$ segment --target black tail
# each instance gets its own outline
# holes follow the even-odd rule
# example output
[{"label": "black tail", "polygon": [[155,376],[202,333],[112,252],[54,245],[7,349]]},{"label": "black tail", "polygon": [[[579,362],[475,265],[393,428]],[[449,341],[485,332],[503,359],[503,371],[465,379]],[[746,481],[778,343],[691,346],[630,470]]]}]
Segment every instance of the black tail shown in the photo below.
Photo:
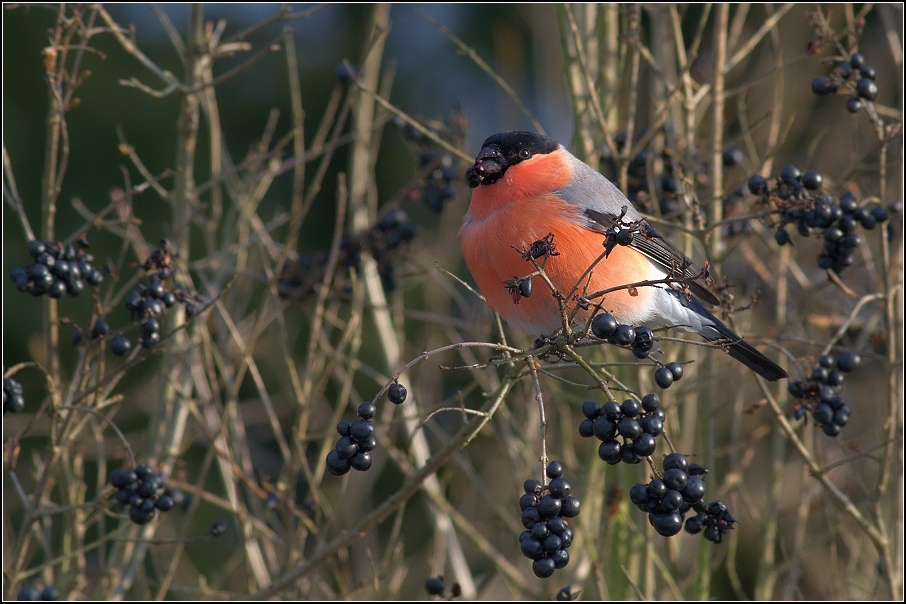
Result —
[{"label": "black tail", "polygon": [[725,339],[729,341],[727,351],[730,356],[739,361],[767,380],[774,381],[789,377],[787,372],[749,344],[718,319],[709,312],[694,298],[686,297],[683,304],[710,320],[714,324],[708,327],[701,335],[710,341]]},{"label": "black tail", "polygon": [[789,377],[787,372],[756,349],[742,339],[737,339],[734,343],[730,344],[728,351],[729,355],[742,363],[769,381],[775,381]]}]

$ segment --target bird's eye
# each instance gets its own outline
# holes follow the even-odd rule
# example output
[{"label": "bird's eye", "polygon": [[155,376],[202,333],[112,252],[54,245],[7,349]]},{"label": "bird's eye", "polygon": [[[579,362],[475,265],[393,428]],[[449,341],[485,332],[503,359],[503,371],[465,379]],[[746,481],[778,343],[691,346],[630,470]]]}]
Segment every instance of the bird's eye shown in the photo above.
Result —
[{"label": "bird's eye", "polygon": [[532,154],[530,150],[526,148],[524,148],[519,151],[518,156],[519,154],[520,159],[526,159],[531,158]]}]

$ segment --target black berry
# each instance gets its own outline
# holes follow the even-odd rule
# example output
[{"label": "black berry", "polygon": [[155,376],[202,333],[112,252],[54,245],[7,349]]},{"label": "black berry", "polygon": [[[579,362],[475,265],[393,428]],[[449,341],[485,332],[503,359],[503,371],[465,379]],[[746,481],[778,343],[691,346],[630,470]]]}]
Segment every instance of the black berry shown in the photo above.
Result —
[{"label": "black berry", "polygon": [[214,536],[218,536],[224,534],[227,530],[229,526],[228,520],[224,519],[218,519],[211,523],[208,531],[210,535]]},{"label": "black berry", "polygon": [[857,84],[857,91],[859,96],[870,101],[876,100],[878,95],[878,88],[874,81],[865,77],[862,77]]},{"label": "black berry", "polygon": [[722,159],[723,165],[728,166],[734,166],[742,163],[745,159],[741,150],[736,147],[731,147],[723,150]]},{"label": "black berry", "polygon": [[802,177],[802,183],[805,188],[811,190],[816,190],[820,188],[823,182],[822,176],[817,171],[807,171]]},{"label": "black berry", "polygon": [[611,315],[607,313],[596,315],[592,322],[592,332],[595,337],[602,339],[609,339],[617,330],[618,324],[615,318]]},{"label": "black berry", "polygon": [[837,85],[830,77],[821,75],[813,79],[811,83],[811,89],[815,94],[820,95],[833,94],[837,89]]},{"label": "black berry", "polygon": [[340,476],[346,474],[351,468],[350,460],[341,458],[338,454],[336,450],[332,450],[327,454],[326,465],[327,470],[334,476]]},{"label": "black berry", "polygon": [[111,339],[110,346],[111,351],[114,355],[121,356],[128,354],[132,347],[132,344],[128,337],[124,335],[118,335]]},{"label": "black berry", "polygon": [[683,524],[683,520],[679,513],[675,512],[667,513],[656,513],[649,516],[650,523],[660,535],[667,537],[673,536],[677,534],[682,530]]},{"label": "black berry", "polygon": [[365,420],[369,420],[373,419],[376,413],[376,406],[372,402],[368,401],[361,404],[358,409],[358,415],[361,419]]},{"label": "black berry", "polygon": [[672,362],[665,365],[672,375],[674,381],[679,381],[683,376],[683,366],[676,362]]},{"label": "black berry", "polygon": [[24,399],[22,385],[13,378],[7,377],[3,379],[2,397],[3,399],[3,414],[14,413],[21,412],[24,408]]},{"label": "black berry", "polygon": [[613,342],[621,346],[628,346],[632,344],[635,339],[635,331],[633,327],[629,325],[619,325],[611,337]]},{"label": "black berry", "polygon": [[856,369],[861,364],[861,359],[859,355],[853,352],[845,352],[839,356],[837,360],[837,365],[840,370],[844,372],[850,372]]},{"label": "black berry", "polygon": [[780,176],[782,180],[787,181],[798,181],[802,175],[801,170],[797,166],[793,165],[786,165],[781,171]]},{"label": "black berry", "polygon": [[390,385],[388,389],[388,398],[391,403],[399,405],[405,402],[408,393],[404,386],[395,383]]},{"label": "black berry", "polygon": [[432,577],[427,579],[425,583],[425,588],[426,592],[430,595],[442,595],[445,590],[445,585],[442,575],[437,577]]},{"label": "black berry", "polygon": [[358,471],[367,471],[372,465],[372,456],[370,452],[360,450],[360,451],[353,456],[349,461],[352,468]]},{"label": "black berry", "polygon": [[661,367],[655,371],[655,381],[658,386],[664,389],[668,388],[674,383],[674,374],[666,367]]},{"label": "black berry", "polygon": [[752,194],[759,195],[767,191],[768,184],[766,179],[760,175],[757,174],[750,177],[747,184],[749,190]]}]

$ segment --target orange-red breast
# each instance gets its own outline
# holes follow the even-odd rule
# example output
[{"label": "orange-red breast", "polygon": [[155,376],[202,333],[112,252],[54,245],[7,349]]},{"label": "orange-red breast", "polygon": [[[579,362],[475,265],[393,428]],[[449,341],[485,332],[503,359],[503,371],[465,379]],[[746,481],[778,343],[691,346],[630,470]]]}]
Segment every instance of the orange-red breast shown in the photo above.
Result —
[{"label": "orange-red breast", "polygon": [[[629,245],[613,245],[609,254],[594,267],[586,290],[590,293],[637,282],[661,280],[671,276],[685,276],[689,290],[712,305],[718,301],[698,274],[648,224],[616,186],[550,138],[535,133],[520,131],[495,134],[486,140],[467,176],[472,192],[471,204],[459,233],[465,261],[491,307],[509,323],[534,335],[551,334],[563,325],[557,301],[535,280],[535,295],[515,299],[504,283],[532,272],[533,268],[518,252],[551,234],[559,255],[548,257],[544,270],[554,286],[566,296],[582,278],[577,290],[580,296],[585,288],[584,274],[605,249],[603,245],[608,231],[614,236],[621,230],[630,230]],[[729,354],[768,380],[774,381],[788,376],[785,371],[746,342],[678,286],[665,284],[613,291],[603,297],[603,307],[621,323],[653,327],[672,326],[698,333],[708,340],[727,340]],[[580,311],[576,321],[586,321],[591,310]]]}]

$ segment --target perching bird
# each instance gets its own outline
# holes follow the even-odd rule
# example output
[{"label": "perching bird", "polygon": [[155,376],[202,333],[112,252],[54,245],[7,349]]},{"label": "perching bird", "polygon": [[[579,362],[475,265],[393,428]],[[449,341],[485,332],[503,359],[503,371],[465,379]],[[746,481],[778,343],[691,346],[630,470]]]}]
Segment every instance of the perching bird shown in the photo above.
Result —
[{"label": "perching bird", "polygon": [[[557,254],[548,257],[543,268],[553,284],[565,297],[579,283],[569,303],[571,309],[584,291],[590,294],[617,286],[672,277],[685,279],[689,291],[712,305],[719,302],[699,274],[650,227],[618,188],[551,138],[531,132],[519,131],[495,134],[486,140],[467,176],[472,192],[471,204],[459,233],[465,262],[492,309],[499,313],[508,323],[534,335],[551,334],[563,326],[557,301],[535,282],[535,295],[525,296],[512,293],[519,278],[535,270],[517,251],[530,249],[533,243],[552,234]],[[608,292],[603,298],[603,307],[621,323],[653,327],[672,326],[698,333],[707,340],[728,340],[728,354],[772,382],[789,376],[785,371],[733,332],[678,285],[662,284]],[[592,269],[590,283],[583,274],[605,250],[604,242],[610,236],[609,254]],[[584,324],[601,298],[576,316]]]}]

